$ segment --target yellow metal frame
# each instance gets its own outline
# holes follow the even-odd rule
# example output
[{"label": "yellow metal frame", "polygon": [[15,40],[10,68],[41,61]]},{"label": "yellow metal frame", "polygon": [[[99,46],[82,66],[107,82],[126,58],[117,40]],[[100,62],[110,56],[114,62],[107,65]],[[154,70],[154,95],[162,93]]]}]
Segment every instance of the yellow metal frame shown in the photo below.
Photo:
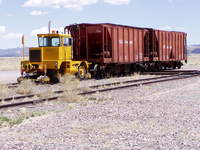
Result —
[{"label": "yellow metal frame", "polygon": [[[72,38],[71,35],[67,34],[38,34],[38,37],[58,37],[61,39],[60,46],[58,47],[40,47],[30,48],[29,51],[40,50],[41,52],[41,62],[30,62],[30,60],[25,60],[21,61],[21,73],[25,72],[28,73],[36,72],[39,70],[45,73],[48,69],[54,70],[57,72],[67,73],[72,74],[77,74],[78,72],[78,67],[82,64],[84,63],[86,68],[86,71],[88,71],[90,63],[86,61],[76,61],[72,60],[72,52],[73,48],[71,44],[71,46],[64,46],[64,38]],[[39,66],[37,67],[39,68],[34,68],[35,65]],[[64,65],[64,69],[63,67]]]}]

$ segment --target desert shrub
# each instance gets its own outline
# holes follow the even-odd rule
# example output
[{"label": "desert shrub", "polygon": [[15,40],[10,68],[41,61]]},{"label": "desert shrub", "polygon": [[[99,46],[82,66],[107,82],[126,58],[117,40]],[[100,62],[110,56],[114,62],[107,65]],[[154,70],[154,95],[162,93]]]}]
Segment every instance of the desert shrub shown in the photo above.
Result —
[{"label": "desert shrub", "polygon": [[135,79],[139,79],[140,77],[140,73],[138,72],[136,72],[132,74],[132,77]]},{"label": "desert shrub", "polygon": [[9,118],[4,116],[0,116],[0,128],[3,127],[9,127],[20,124],[21,123],[22,123],[25,118],[24,116],[19,116],[18,118],[14,119]]},{"label": "desert shrub", "polygon": [[34,84],[31,80],[25,80],[21,82],[19,86],[16,90],[16,93],[19,94],[29,94],[33,93],[33,90],[36,85],[35,86],[35,82]]},{"label": "desert shrub", "polygon": [[71,90],[69,91],[77,89],[80,87],[80,81],[73,75],[67,74],[63,76],[62,75],[61,80],[62,88],[65,90]]},{"label": "desert shrub", "polygon": [[23,121],[33,117],[37,117],[47,114],[44,112],[29,112],[31,113],[27,112],[28,111],[24,108],[21,110],[20,111],[21,113],[14,117],[12,117],[0,115],[0,128],[7,127],[12,127],[12,126],[21,124]]},{"label": "desert shrub", "polygon": [[48,89],[46,91],[39,94],[37,94],[37,98],[38,97],[41,99],[46,99],[54,96],[54,92],[52,90]]},{"label": "desert shrub", "polygon": [[3,99],[9,96],[10,92],[11,92],[7,85],[0,85],[0,90],[1,88],[0,93],[0,99]]},{"label": "desert shrub", "polygon": [[80,101],[82,100],[82,96],[81,96],[77,94],[81,91],[79,90],[80,88],[80,82],[76,77],[72,75],[67,74],[65,75],[61,78],[61,85],[62,89],[64,92],[63,97],[62,95],[62,99],[68,102],[72,102],[71,103]]}]

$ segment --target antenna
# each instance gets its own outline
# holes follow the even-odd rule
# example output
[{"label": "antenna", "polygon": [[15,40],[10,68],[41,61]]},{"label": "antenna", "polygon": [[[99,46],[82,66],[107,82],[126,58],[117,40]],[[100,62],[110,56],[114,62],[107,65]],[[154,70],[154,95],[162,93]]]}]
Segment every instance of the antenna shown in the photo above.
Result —
[{"label": "antenna", "polygon": [[48,29],[50,35],[51,32],[51,21],[49,21],[48,24]]},{"label": "antenna", "polygon": [[25,38],[23,34],[21,39],[22,41],[21,42],[23,47],[22,52],[22,56],[24,61],[25,51]]}]

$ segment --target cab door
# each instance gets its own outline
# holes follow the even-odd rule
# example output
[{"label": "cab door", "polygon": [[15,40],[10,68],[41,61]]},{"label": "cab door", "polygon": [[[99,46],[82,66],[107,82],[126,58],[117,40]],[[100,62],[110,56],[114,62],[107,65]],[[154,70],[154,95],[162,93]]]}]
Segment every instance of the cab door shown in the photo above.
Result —
[{"label": "cab door", "polygon": [[64,57],[64,60],[72,60],[73,53],[72,52],[72,38],[64,37],[63,38],[63,49],[64,55],[63,53]]}]

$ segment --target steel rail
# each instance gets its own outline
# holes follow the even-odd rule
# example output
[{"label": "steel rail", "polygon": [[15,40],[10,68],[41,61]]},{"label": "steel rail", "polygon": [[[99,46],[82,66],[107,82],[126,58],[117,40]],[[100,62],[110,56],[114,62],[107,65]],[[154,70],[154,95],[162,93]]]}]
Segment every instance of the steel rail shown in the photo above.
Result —
[{"label": "steel rail", "polygon": [[[154,72],[140,72],[142,76],[143,75],[169,75],[179,73],[187,73],[200,72],[199,70],[162,70],[164,71]],[[11,83],[7,84],[4,84],[8,86],[8,88],[15,88],[19,86],[21,84],[19,83]]]},{"label": "steel rail", "polygon": [[166,78],[170,77],[179,76],[183,74],[174,74],[172,75],[167,75],[159,77],[155,77],[143,79],[139,79],[133,80],[122,81],[110,83],[99,85],[89,86],[89,88],[96,88],[105,86],[109,86],[121,84],[124,83],[122,84],[128,83],[139,82],[153,80]]},{"label": "steel rail", "polygon": [[196,70],[169,70],[165,71],[153,72],[141,72],[142,75],[167,75],[179,73],[185,73],[189,74],[196,73],[200,73],[200,71]]},{"label": "steel rail", "polygon": [[156,83],[160,83],[170,81],[172,81],[184,79],[191,78],[195,77],[200,76],[199,72],[198,74],[188,76],[184,77],[177,77],[169,79],[165,79],[161,80],[152,81],[141,83],[132,84],[128,85],[121,85],[123,86],[109,88],[97,90],[86,92],[80,93],[80,95],[84,95],[98,93],[109,91],[121,89],[132,87],[136,87],[140,86],[153,84]]},{"label": "steel rail", "polygon": [[[191,75],[187,76],[177,77],[169,79],[158,80],[156,81],[152,81],[141,83],[127,85],[116,87],[109,88],[105,89],[103,89],[92,91],[79,93],[79,95],[85,95],[94,94],[98,92],[98,93],[110,91],[121,89],[132,87],[135,87],[143,85],[149,85],[154,83],[158,83],[170,81],[179,80],[184,79],[191,78],[195,77],[200,76],[200,73],[198,73]],[[33,104],[41,103],[45,101],[49,101],[56,100],[60,97],[59,96],[55,96],[57,97],[53,97],[44,99],[33,100],[21,102],[14,103],[8,104],[0,105],[0,109],[4,108],[20,106],[22,105]],[[65,91],[60,91],[57,93],[61,93]]]},{"label": "steel rail", "polygon": [[[169,79],[164,79],[160,80],[152,81],[141,83],[132,84],[128,85],[124,85],[122,86],[109,88],[96,90],[92,91],[84,92],[77,94],[80,95],[88,95],[92,94],[105,92],[110,91],[121,89],[132,87],[136,87],[144,85],[149,85],[151,84],[164,82],[171,81],[180,80],[184,79],[191,78],[195,77],[200,76],[200,73],[195,73],[192,75],[182,76],[176,77]],[[22,105],[33,104],[41,103],[45,101],[49,101],[56,100],[61,96],[55,96],[57,97],[53,97],[44,99],[33,100],[21,102],[6,104],[0,105],[0,109],[5,108],[18,106]],[[55,91],[58,93],[62,93],[65,91]]]},{"label": "steel rail", "polygon": [[[132,80],[122,81],[110,83],[103,84],[91,86],[87,87],[92,89],[94,88],[98,88],[101,87],[110,86],[122,84],[131,83],[146,81],[161,79],[166,78],[177,76],[181,75],[179,74],[175,74],[177,75],[168,75],[160,77],[156,77],[143,79]],[[2,101],[6,101],[17,100],[27,98],[31,98],[40,94],[28,94],[30,95],[16,96],[10,97],[2,99],[0,99],[0,103]],[[53,93],[58,94],[65,92],[61,90],[58,91],[54,91]]]},{"label": "steel rail", "polygon": [[19,106],[30,104],[34,104],[41,103],[47,101],[57,100],[59,97],[57,96],[58,97],[53,97],[45,99],[32,100],[28,101],[13,103],[0,105],[0,109],[5,108]]}]

